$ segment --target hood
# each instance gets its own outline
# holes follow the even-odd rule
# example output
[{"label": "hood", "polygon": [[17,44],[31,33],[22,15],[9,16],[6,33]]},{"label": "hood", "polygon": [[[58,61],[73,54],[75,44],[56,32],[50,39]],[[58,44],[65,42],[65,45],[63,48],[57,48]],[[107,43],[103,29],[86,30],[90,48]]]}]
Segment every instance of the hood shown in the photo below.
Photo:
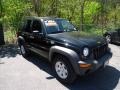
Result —
[{"label": "hood", "polygon": [[101,45],[106,43],[106,39],[102,37],[98,36],[88,35],[84,35],[80,33],[82,32],[64,32],[64,33],[50,34],[47,36],[52,40],[57,40],[59,42],[66,43],[70,45],[70,44],[80,47],[87,46],[91,48],[96,46]]}]

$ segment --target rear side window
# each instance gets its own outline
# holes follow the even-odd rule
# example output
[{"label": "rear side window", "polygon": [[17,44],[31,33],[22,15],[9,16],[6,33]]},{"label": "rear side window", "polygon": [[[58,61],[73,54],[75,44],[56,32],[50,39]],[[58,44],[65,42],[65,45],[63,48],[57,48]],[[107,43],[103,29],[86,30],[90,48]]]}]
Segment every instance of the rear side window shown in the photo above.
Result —
[{"label": "rear side window", "polygon": [[31,20],[27,20],[23,27],[24,31],[27,32],[31,32],[31,23],[32,21]]}]

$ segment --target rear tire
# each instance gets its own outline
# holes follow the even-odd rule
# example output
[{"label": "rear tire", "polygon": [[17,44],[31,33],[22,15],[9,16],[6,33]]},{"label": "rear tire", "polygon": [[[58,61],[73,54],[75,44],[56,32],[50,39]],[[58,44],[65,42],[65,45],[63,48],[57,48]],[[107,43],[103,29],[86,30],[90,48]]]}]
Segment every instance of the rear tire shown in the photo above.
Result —
[{"label": "rear tire", "polygon": [[19,46],[20,48],[21,54],[23,57],[27,57],[29,54],[27,49],[24,44],[20,44]]},{"label": "rear tire", "polygon": [[56,55],[53,61],[53,68],[56,76],[59,81],[66,84],[70,84],[74,82],[77,76],[73,69],[72,65],[71,64],[66,57],[61,55],[57,55],[57,57]]}]

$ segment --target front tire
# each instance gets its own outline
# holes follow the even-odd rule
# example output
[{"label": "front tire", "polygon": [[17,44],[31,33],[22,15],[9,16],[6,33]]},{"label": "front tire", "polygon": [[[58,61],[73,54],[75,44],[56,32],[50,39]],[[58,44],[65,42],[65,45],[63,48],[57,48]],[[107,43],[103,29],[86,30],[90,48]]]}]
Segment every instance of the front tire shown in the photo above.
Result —
[{"label": "front tire", "polygon": [[55,72],[56,76],[59,81],[63,83],[70,84],[74,82],[77,76],[76,75],[71,64],[66,57],[65,57],[61,55],[56,55],[58,56],[55,56],[53,63],[53,68]]}]

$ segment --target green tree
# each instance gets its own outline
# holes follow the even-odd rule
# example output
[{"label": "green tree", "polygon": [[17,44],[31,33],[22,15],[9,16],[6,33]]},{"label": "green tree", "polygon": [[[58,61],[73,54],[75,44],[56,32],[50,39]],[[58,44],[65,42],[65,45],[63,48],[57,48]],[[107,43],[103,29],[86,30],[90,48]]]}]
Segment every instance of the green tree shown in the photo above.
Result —
[{"label": "green tree", "polygon": [[3,3],[4,14],[3,18],[5,22],[8,26],[13,27],[16,29],[17,29],[20,23],[23,16],[28,15],[29,15],[29,9],[31,8],[31,4],[29,3],[25,3],[24,0],[5,0],[7,1],[3,0],[2,4]]}]

